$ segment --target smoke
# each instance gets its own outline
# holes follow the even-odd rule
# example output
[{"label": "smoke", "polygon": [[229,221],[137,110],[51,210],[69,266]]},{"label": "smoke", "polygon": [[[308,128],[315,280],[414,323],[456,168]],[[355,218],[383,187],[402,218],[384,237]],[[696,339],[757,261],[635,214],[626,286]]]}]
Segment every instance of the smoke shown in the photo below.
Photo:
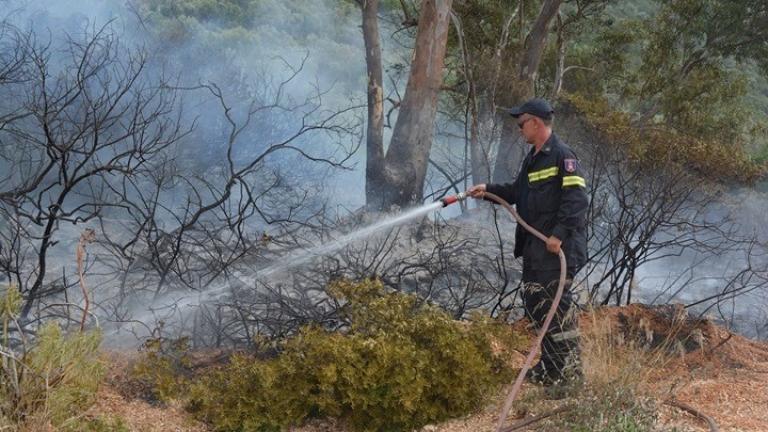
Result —
[{"label": "smoke", "polygon": [[[95,33],[103,31],[107,38],[118,41],[114,56],[128,62],[131,55],[146,55],[147,61],[141,78],[146,86],[180,89],[171,117],[176,116],[188,134],[163,155],[174,165],[157,164],[153,176],[172,178],[157,192],[161,205],[154,211],[158,231],[172,234],[179,224],[179,216],[190,199],[208,200],[216,192],[228,161],[227,148],[232,129],[227,116],[237,125],[249,124],[239,134],[230,154],[237,168],[270,146],[290,138],[302,125],[344,111],[334,119],[346,129],[343,133],[305,133],[290,143],[311,156],[333,159],[360,144],[365,100],[366,78],[359,9],[353,4],[330,1],[278,1],[238,2],[233,11],[217,11],[215,20],[202,10],[182,10],[177,2],[158,0],[134,1],[103,0],[83,1],[7,1],[5,21],[24,31],[31,30],[37,45],[47,47],[51,77],[56,77],[73,64],[72,44],[83,46]],[[264,167],[247,178],[256,196],[267,186],[272,186],[271,195],[260,197],[266,218],[280,219],[288,209],[297,221],[337,209],[344,214],[364,204],[364,152],[358,151],[347,163],[348,170],[311,163],[295,152],[274,152],[265,159]],[[147,316],[149,307],[162,311],[161,299],[179,300],[176,295],[123,298],[126,283],[141,283],[151,268],[142,258],[126,263],[114,262],[108,250],[91,246],[88,276],[94,300],[108,316],[120,308],[123,317]],[[49,255],[46,284],[73,283],[64,276],[77,273],[72,255],[81,231],[90,226],[118,241],[136,229],[136,222],[119,208],[104,210],[100,227],[97,220],[76,224],[58,223]],[[396,40],[383,37],[385,65],[407,63],[409,50]],[[283,229],[252,217],[244,225],[250,236]],[[126,199],[137,199],[152,186],[139,184],[126,192]],[[69,207],[87,203],[87,191],[79,191],[67,200]],[[391,90],[403,90],[402,69],[395,68]],[[106,275],[114,267],[131,273],[122,281]],[[230,199],[235,203],[248,198],[243,188],[234,190]],[[68,301],[79,302],[77,290],[70,289]],[[388,34],[388,23],[382,23],[382,35]],[[254,106],[261,107],[255,115],[248,114]],[[221,102],[211,91],[220,91]],[[109,187],[121,188],[116,182]]]},{"label": "smoke", "polygon": [[[744,240],[737,247],[716,255],[704,255],[691,251],[669,256],[642,266],[638,274],[638,284],[641,288],[638,302],[695,304],[702,299],[720,295],[723,300],[720,306],[713,301],[702,302],[691,309],[692,313],[705,315],[743,334],[754,337],[766,337],[766,312],[768,305],[765,300],[768,257],[766,250],[768,243],[768,230],[766,226],[768,210],[768,194],[753,187],[733,187],[725,190],[718,201],[709,207],[704,219],[733,224],[733,237],[727,240]],[[731,295],[727,293],[739,287],[744,287],[743,291]],[[748,268],[755,272],[754,277],[743,274]]]},{"label": "smoke", "polygon": [[[359,11],[355,5],[328,0],[242,2],[242,10],[216,14],[216,20],[202,13],[179,14],[178,3],[168,0],[122,1],[114,0],[68,1],[43,0],[26,2],[8,1],[6,19],[20,28],[33,28],[39,40],[50,43],[54,69],[69,60],[63,48],[67,39],[82,40],[87,33],[106,26],[126,49],[142,50],[148,54],[147,74],[142,75],[151,83],[163,82],[181,89],[177,113],[183,125],[193,129],[167,156],[177,161],[175,169],[208,181],[221,179],[230,129],[220,104],[203,85],[215,84],[230,107],[233,120],[242,125],[252,101],[267,105],[279,95],[283,104],[296,109],[266,109],[260,112],[238,138],[232,154],[236,163],[248,160],[268,146],[289,136],[306,118],[348,109],[342,118],[355,131],[342,142],[340,136],[314,132],[298,138],[295,144],[313,155],[327,155],[360,142],[365,99],[366,75]],[[258,192],[261,183],[277,185],[264,207],[276,217],[292,199],[306,198],[296,217],[304,220],[322,212],[348,214],[364,204],[364,148],[347,163],[353,170],[341,170],[320,164],[306,164],[297,153],[277,153],[268,157],[263,170],[247,179]],[[642,265],[637,276],[640,300],[663,302],[674,301],[689,302],[715,293],[746,265],[746,251],[734,251],[720,257],[705,257],[690,252]],[[89,276],[96,302],[119,307],[126,318],[170,318],[182,316],[178,311],[198,304],[185,287],[166,294],[119,298],[119,280],[98,277],[102,269],[92,261]],[[731,211],[740,225],[740,235],[754,234],[762,243],[768,242],[765,194],[748,188],[728,193],[728,201],[712,213]],[[385,68],[385,88],[389,96],[404,89],[410,53],[408,34],[391,37],[393,25],[382,19],[382,39]],[[439,120],[441,130],[432,157],[455,178],[462,176],[464,152],[463,127],[444,115]],[[48,274],[53,278],[75,273],[73,251],[82,228],[98,226],[91,224],[60,224]],[[180,181],[161,191],[162,207],[158,209],[158,229],[170,233],[177,227],[176,212],[192,195],[187,183]],[[766,309],[758,291],[747,294],[734,303],[732,315],[756,317]],[[105,218],[114,237],[135,228],[117,213]],[[255,219],[245,226],[254,236],[281,228]],[[449,181],[431,168],[427,194],[438,190]],[[132,261],[128,281],[140,283],[148,266]],[[246,273],[258,264],[249,259],[234,271]],[[91,256],[105,260],[106,252],[91,247]],[[754,266],[766,266],[765,257],[752,257]],[[217,279],[215,289],[227,292],[228,284]],[[233,202],[245,198],[245,191],[233,191]],[[389,118],[392,125],[396,122],[396,109]],[[389,140],[391,129],[385,129],[385,143]],[[202,199],[210,198],[203,188]],[[696,273],[685,273],[693,266]],[[448,210],[458,212],[458,205]]]}]

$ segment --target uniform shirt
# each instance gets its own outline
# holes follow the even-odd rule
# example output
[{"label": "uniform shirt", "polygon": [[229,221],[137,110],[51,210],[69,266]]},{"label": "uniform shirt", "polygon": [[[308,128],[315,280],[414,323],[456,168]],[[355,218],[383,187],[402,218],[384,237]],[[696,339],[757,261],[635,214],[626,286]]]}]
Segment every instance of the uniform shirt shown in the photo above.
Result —
[{"label": "uniform shirt", "polygon": [[[586,191],[586,182],[578,159],[572,149],[560,140],[553,132],[537,154],[533,147],[524,160],[520,174],[513,183],[487,185],[486,190],[501,197],[511,204],[515,204],[521,217],[532,226],[548,237],[553,235],[562,241],[562,247],[569,268],[581,268],[586,262],[587,254],[586,231],[586,215],[589,201]],[[516,231],[515,257],[523,256],[524,265],[537,270],[550,270],[559,268],[559,260],[556,254],[548,253],[545,243],[529,233],[519,224]]]}]

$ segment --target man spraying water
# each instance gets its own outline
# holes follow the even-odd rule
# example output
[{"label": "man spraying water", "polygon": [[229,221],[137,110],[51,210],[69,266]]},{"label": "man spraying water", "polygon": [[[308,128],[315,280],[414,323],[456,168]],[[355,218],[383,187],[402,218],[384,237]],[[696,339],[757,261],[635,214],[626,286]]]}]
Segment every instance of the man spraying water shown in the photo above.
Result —
[{"label": "man spraying water", "polygon": [[531,378],[534,382],[549,385],[579,376],[580,371],[578,334],[571,290],[572,279],[587,261],[586,232],[586,215],[588,204],[585,179],[575,153],[552,132],[553,112],[549,103],[541,99],[532,99],[520,106],[507,110],[516,119],[521,134],[532,147],[523,162],[520,174],[514,182],[507,184],[479,184],[471,187],[466,193],[473,198],[482,198],[486,192],[494,194],[515,205],[521,218],[548,238],[545,244],[518,225],[516,229],[515,257],[523,256],[523,301],[526,314],[536,325],[542,326],[554,299],[560,273],[558,254],[562,249],[567,265],[567,281],[556,314],[543,339],[541,358],[531,371]]}]

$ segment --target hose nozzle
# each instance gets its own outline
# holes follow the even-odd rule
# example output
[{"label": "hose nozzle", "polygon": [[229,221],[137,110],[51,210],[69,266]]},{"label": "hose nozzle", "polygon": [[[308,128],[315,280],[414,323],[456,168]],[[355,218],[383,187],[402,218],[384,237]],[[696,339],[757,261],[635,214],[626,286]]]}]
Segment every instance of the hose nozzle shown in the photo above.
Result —
[{"label": "hose nozzle", "polygon": [[467,196],[466,192],[461,192],[461,193],[443,198],[439,201],[443,204],[443,208],[460,201],[466,200]]}]

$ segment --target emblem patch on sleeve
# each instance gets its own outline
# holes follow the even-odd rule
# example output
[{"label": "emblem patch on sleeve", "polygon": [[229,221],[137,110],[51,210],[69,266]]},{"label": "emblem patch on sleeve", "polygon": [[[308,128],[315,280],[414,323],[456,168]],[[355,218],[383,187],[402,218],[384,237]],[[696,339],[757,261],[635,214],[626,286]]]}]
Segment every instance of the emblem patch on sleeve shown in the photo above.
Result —
[{"label": "emblem patch on sleeve", "polygon": [[564,159],[564,168],[566,172],[570,173],[574,173],[576,170],[578,166],[578,160],[576,159]]}]

